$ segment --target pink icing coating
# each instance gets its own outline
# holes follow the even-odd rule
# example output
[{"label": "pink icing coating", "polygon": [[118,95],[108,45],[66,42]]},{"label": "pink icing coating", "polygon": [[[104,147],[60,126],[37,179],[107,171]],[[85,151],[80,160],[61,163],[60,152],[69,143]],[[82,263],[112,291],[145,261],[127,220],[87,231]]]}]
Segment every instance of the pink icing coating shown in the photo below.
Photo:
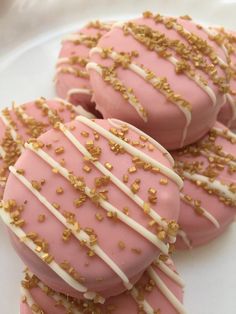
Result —
[{"label": "pink icing coating", "polygon": [[[236,128],[236,117],[234,112],[236,111],[236,78],[235,74],[236,68],[236,39],[235,35],[236,35],[235,31],[232,31],[223,29],[219,29],[219,32],[228,35],[228,40],[233,49],[229,55],[229,62],[234,72],[230,80],[230,88],[232,92],[230,93],[231,101],[229,100],[229,96],[226,97],[226,102],[225,104],[220,111],[218,116],[218,120],[222,123],[230,128],[230,129],[235,130]],[[226,48],[227,46],[227,42],[225,44]],[[233,112],[233,108],[234,106],[234,110]],[[226,40],[227,41],[227,37]]]},{"label": "pink icing coating", "polygon": [[[146,111],[148,118],[147,123],[142,119],[131,105],[122,97],[121,93],[105,82],[103,78],[92,68],[89,70],[91,83],[94,94],[93,99],[96,103],[96,109],[101,112],[104,118],[114,117],[128,122],[136,126],[146,132],[168,149],[175,149],[180,147],[184,129],[186,125],[186,120],[185,116],[178,106],[170,101],[147,81],[126,67],[122,68],[120,65],[116,66],[116,72],[119,79],[127,88],[132,88],[134,94]],[[196,69],[196,74],[207,80],[209,86],[212,90],[216,97],[216,105],[214,106],[208,94],[192,80],[184,74],[176,74],[175,67],[170,61],[161,57],[154,51],[149,50],[142,44],[129,34],[124,34],[123,29],[115,25],[111,31],[104,35],[98,42],[98,47],[103,48],[111,48],[116,52],[121,52],[130,53],[134,51],[138,52],[138,56],[132,56],[132,62],[152,71],[157,77],[166,78],[174,93],[179,95],[192,106],[191,117],[191,121],[187,131],[187,135],[183,144],[186,145],[192,143],[200,138],[213,126],[220,108],[224,101],[224,96],[220,93],[218,88],[206,75],[201,69]],[[151,18],[143,18],[131,21],[137,25],[145,25],[154,30],[160,32],[169,38],[179,40],[189,48],[186,40],[174,30],[166,28],[162,23],[157,23]],[[214,41],[210,41],[205,31],[199,28],[192,22],[177,18],[177,22],[182,25],[185,29],[200,37],[208,43],[222,59],[225,59],[222,49],[218,47]],[[91,61],[107,67],[115,64],[109,57],[103,59],[98,53],[94,52],[91,56]],[[225,76],[220,67],[216,66],[219,76]],[[173,50],[167,50],[175,57],[180,59]]]},{"label": "pink icing coating", "polygon": [[[59,72],[56,76],[56,91],[59,96],[64,99],[68,99],[72,103],[76,105],[79,104],[81,105],[91,112],[95,113],[94,106],[95,108],[95,104],[91,102],[91,95],[84,93],[75,93],[68,97],[68,92],[73,89],[86,89],[91,90],[91,86],[88,77],[83,77],[68,73]],[[77,56],[88,59],[89,53],[90,48],[94,46],[94,44],[90,44],[81,42],[81,43],[74,41],[66,40],[62,42],[62,46],[59,55],[58,62],[62,58],[69,58]],[[95,39],[107,32],[105,29],[100,29],[95,26],[90,26],[88,25],[73,34],[80,35],[85,35],[91,37]],[[61,67],[65,68],[69,66],[76,70],[77,69],[87,72],[84,66],[75,61],[70,62],[66,61],[57,65],[57,70]]]},{"label": "pink icing coating", "polygon": [[[6,114],[9,114],[9,120],[19,137],[19,141],[22,143],[30,138],[40,135],[50,129],[56,121],[68,122],[75,118],[76,114],[71,104],[66,105],[63,101],[55,100],[44,100],[42,97],[41,99],[13,107],[9,109],[2,109],[2,116],[6,116]],[[12,139],[13,143],[10,141],[10,151],[6,155],[6,157],[0,159],[0,179],[2,183],[0,186],[0,198],[2,196],[4,189],[6,179],[8,176],[8,166],[14,164],[19,154],[14,150],[14,156],[10,155],[13,151],[12,147],[13,147],[14,142],[16,146],[16,142]],[[5,144],[8,148],[9,139],[8,128],[0,116],[0,145],[5,151]],[[20,107],[25,112],[31,120],[30,122],[24,121],[18,117],[16,108]],[[53,113],[57,118],[50,119],[47,112],[38,105],[41,104],[46,103],[49,108]],[[17,145],[18,149],[23,146],[21,145]]]},{"label": "pink icing coating", "polygon": [[[104,313],[125,314],[133,314],[138,313],[138,304],[129,293],[126,292],[118,296],[108,299],[103,306],[97,305],[90,305],[92,310],[85,313],[93,313],[100,314]],[[160,310],[160,313],[174,314],[179,313],[168,300],[164,294],[160,291],[158,287],[154,286],[149,292],[145,287],[150,286],[149,282],[150,278],[146,271],[142,277],[135,286],[138,289],[143,292],[143,297],[151,306],[155,310]],[[63,314],[67,313],[65,307],[57,304],[51,295],[44,292],[37,286],[29,289],[29,293],[37,305],[48,314],[55,314],[55,310],[57,314]],[[183,300],[183,289],[174,281],[153,264],[153,268],[159,277],[181,303]],[[32,314],[32,312],[26,301],[21,303],[21,310],[20,314]],[[175,266],[170,259],[166,263],[170,268],[176,272]],[[81,309],[81,305],[74,300],[75,309],[77,303],[78,309]],[[60,296],[57,292],[52,292],[59,296]],[[73,309],[71,313],[73,314]]]},{"label": "pink icing coating", "polygon": [[[45,182],[41,187],[40,193],[45,196],[50,203],[56,203],[60,205],[59,212],[63,213],[68,212],[73,213],[82,228],[92,228],[97,235],[98,243],[123,271],[131,282],[135,282],[159,252],[159,249],[141,235],[123,223],[114,219],[106,218],[106,212],[88,199],[77,209],[74,202],[81,195],[71,185],[68,181],[59,174],[53,173],[50,166],[30,150],[26,150],[18,160],[15,166],[18,169],[24,169],[26,178],[30,181],[35,180],[39,182],[44,178]],[[99,293],[106,298],[124,291],[124,286],[120,278],[98,256],[88,257],[86,246],[81,246],[76,238],[72,236],[66,243],[62,239],[62,233],[65,228],[32,194],[14,175],[10,174],[4,194],[4,200],[15,199],[18,204],[24,204],[24,211],[20,214],[26,222],[22,228],[26,233],[34,231],[49,243],[49,251],[53,256],[56,262],[61,263],[65,260],[69,262],[85,281],[86,288]],[[157,204],[151,204],[154,210],[161,216],[169,220],[178,218],[179,202],[179,191],[176,183],[169,178],[167,186],[158,182],[167,176],[160,173],[155,173],[138,168],[135,173],[129,173],[128,168],[134,165],[132,161],[132,156],[126,152],[118,153],[112,151],[107,140],[101,135],[96,141],[92,130],[88,127],[75,120],[68,125],[75,137],[85,146],[87,142],[93,140],[95,145],[101,148],[101,154],[98,161],[102,164],[109,162],[113,165],[112,174],[122,181],[125,173],[129,175],[128,187],[137,179],[141,179],[140,189],[137,193],[142,199],[148,202],[149,190],[150,186],[157,190]],[[103,175],[90,163],[91,171],[87,173],[81,169],[85,164],[81,154],[61,132],[56,130],[51,130],[39,138],[45,145],[43,150],[59,162],[64,159],[65,167],[79,177],[83,176],[87,184],[91,189],[95,188],[94,180]],[[52,288],[69,295],[76,297],[81,297],[80,293],[66,283],[33,253],[14,237],[11,238],[18,253],[28,267],[42,280]],[[143,213],[142,209],[130,198],[111,182],[107,186],[103,186],[97,191],[107,190],[108,201],[114,206],[122,211],[124,207],[128,207],[130,217],[146,228],[151,218]],[[150,151],[148,141],[141,144],[139,136],[135,131],[129,129],[126,135],[130,142],[140,143],[138,149],[171,169],[170,163],[162,152],[154,147]],[[95,120],[97,124],[108,130],[112,127],[107,120]],[[56,154],[55,149],[62,146],[65,151],[61,154]],[[38,222],[39,214],[47,217],[43,223]],[[118,245],[119,241],[123,241],[126,248],[122,250]],[[57,187],[62,187],[64,191],[63,195],[56,192]],[[155,225],[147,229],[156,233],[158,227]],[[100,221],[94,216],[99,213],[104,219]],[[81,136],[81,132],[88,132],[88,137]],[[101,282],[98,278],[102,278]]]},{"label": "pink icing coating", "polygon": [[[195,200],[201,200],[201,206],[211,214],[219,222],[219,229],[208,219],[202,215],[198,214],[191,205],[182,200],[181,201],[179,223],[180,227],[186,234],[190,242],[192,247],[200,246],[219,236],[228,226],[234,220],[235,214],[236,192],[235,194],[236,180],[235,170],[236,150],[236,140],[228,140],[221,136],[216,136],[215,145],[222,148],[223,151],[231,155],[234,161],[234,165],[230,171],[229,163],[224,166],[223,170],[220,170],[216,179],[224,183],[232,185],[232,192],[234,195],[231,205],[220,201],[216,195],[207,193],[203,188],[197,186],[188,179],[184,179],[184,187],[182,193],[191,196]],[[201,162],[203,166],[202,172],[204,172],[210,164],[208,158],[197,154],[193,155],[188,152],[180,155],[176,151],[173,155],[176,162],[183,161],[193,164],[197,162]],[[177,237],[176,247],[181,249],[186,248],[186,245],[180,237]],[[227,132],[228,129],[218,122],[213,126]],[[200,143],[209,139],[209,134],[203,138]]]}]

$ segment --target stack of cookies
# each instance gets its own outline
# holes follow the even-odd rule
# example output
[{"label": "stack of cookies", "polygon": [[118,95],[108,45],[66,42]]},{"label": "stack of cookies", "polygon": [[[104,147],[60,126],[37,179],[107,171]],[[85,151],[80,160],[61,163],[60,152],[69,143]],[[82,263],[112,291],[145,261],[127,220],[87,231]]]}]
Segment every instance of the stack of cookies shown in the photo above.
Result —
[{"label": "stack of cookies", "polygon": [[219,236],[234,221],[236,205],[236,136],[232,131],[236,124],[236,39],[233,32],[220,28],[206,27],[193,22],[188,15],[176,18],[145,12],[142,17],[128,21],[91,22],[82,29],[64,38],[56,67],[55,81],[58,98],[51,100],[41,98],[33,102],[4,109],[0,116],[0,172],[2,200],[0,210],[0,216],[8,228],[12,244],[26,266],[21,286],[21,314],[70,314],[74,313],[101,314],[186,314],[183,302],[183,280],[176,270],[172,256],[175,249],[188,249],[203,245]]}]

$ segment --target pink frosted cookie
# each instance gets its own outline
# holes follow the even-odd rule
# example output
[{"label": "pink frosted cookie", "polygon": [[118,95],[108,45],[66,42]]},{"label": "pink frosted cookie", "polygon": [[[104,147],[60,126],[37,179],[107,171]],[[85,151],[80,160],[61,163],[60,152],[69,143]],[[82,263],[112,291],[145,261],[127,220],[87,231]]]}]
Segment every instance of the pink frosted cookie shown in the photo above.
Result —
[{"label": "pink frosted cookie", "polygon": [[174,241],[178,226],[175,221],[178,217],[179,209],[179,190],[182,186],[182,181],[172,169],[173,159],[164,148],[152,139],[134,127],[118,120],[90,120],[79,115],[75,121],[65,125],[58,123],[57,128],[49,131],[36,140],[31,141],[25,145],[26,149],[14,166],[10,168],[11,173],[8,179],[0,212],[4,222],[14,234],[12,238],[15,247],[24,262],[38,277],[52,288],[74,297],[81,297],[81,293],[87,298],[103,301],[100,295],[105,298],[118,294],[131,287],[159,253],[167,255],[169,251],[169,243]]},{"label": "pink frosted cookie", "polygon": [[63,40],[61,49],[57,63],[56,84],[56,89],[57,93],[60,97],[69,101],[74,104],[79,104],[89,110],[94,110],[95,104],[91,102],[92,93],[88,73],[85,68],[88,61],[89,54],[89,50],[97,45],[99,38],[108,31],[110,30],[112,24],[97,21],[95,22],[91,22],[79,31],[69,35]]},{"label": "pink frosted cookie", "polygon": [[151,314],[155,313],[172,314],[180,313],[184,314],[186,311],[182,303],[183,299],[183,288],[184,284],[182,279],[175,270],[174,263],[170,260],[163,262],[159,260],[154,262],[145,272],[143,276],[130,292],[126,292],[118,296],[110,298],[103,306],[85,300],[81,301],[67,297],[52,290],[38,279],[38,278],[27,270],[22,285],[21,293],[22,293],[21,314],[31,314],[38,313],[57,314],[64,314],[68,313],[75,314],[79,313],[94,314],[133,314],[144,313]]},{"label": "pink frosted cookie", "polygon": [[180,228],[177,244],[178,248],[194,247],[204,244],[218,236],[223,232],[234,219],[236,206],[236,135],[231,132],[221,124],[217,122],[205,137],[197,143],[187,147],[173,154],[176,164],[176,171],[184,180],[184,187],[181,193],[181,197],[180,216],[179,220]]},{"label": "pink frosted cookie", "polygon": [[232,31],[226,30],[223,28],[216,28],[214,29],[210,28],[209,31],[210,34],[223,49],[225,53],[226,57],[231,68],[230,86],[230,90],[226,95],[226,102],[219,113],[218,120],[230,128],[236,130],[236,33]]},{"label": "pink frosted cookie", "polygon": [[91,49],[90,53],[91,61],[87,65],[94,94],[93,99],[96,104],[96,109],[101,112],[104,118],[114,117],[129,122],[146,132],[168,149],[175,149],[194,142],[206,134],[215,121],[220,108],[225,100],[225,93],[228,89],[227,78],[227,65],[223,50],[213,41],[208,40],[208,35],[206,31],[185,17],[176,19],[164,17],[147,12],[141,18],[124,23],[115,23],[110,31],[99,40],[97,47]]},{"label": "pink frosted cookie", "polygon": [[8,175],[8,167],[14,164],[20,155],[24,148],[23,147],[24,142],[30,138],[36,138],[49,129],[58,121],[64,122],[68,122],[75,118],[76,114],[82,114],[88,117],[93,117],[90,113],[86,112],[82,107],[76,107],[60,99],[50,100],[46,100],[43,98],[38,99],[38,100],[20,105],[13,104],[11,108],[5,108],[0,113],[0,192],[0,196],[1,198]]}]

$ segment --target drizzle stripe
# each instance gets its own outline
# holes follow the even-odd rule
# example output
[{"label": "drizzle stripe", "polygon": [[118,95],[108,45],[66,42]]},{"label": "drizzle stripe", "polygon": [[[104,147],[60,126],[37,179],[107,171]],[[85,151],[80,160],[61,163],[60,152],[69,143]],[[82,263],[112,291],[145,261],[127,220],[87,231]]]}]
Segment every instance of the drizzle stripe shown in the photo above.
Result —
[{"label": "drizzle stripe", "polygon": [[[60,294],[56,292],[49,295],[49,297],[51,297],[57,302],[55,303],[62,305],[67,310],[73,310],[73,314],[82,314],[82,312],[81,312],[66,300],[68,299],[62,294]],[[45,292],[45,288],[47,288],[46,284],[45,286],[40,280],[37,283],[38,289],[39,287],[44,294]],[[29,271],[27,271],[27,274],[32,278],[33,278],[33,274]],[[22,288],[25,290],[27,290],[23,288],[25,287]]]},{"label": "drizzle stripe", "polygon": [[166,275],[181,287],[183,288],[185,285],[185,284],[182,278],[175,272],[162,261],[161,260],[157,260],[153,263],[155,263],[155,267],[156,266]]},{"label": "drizzle stripe", "polygon": [[183,187],[183,182],[179,176],[171,169],[165,166],[151,157],[132,146],[121,139],[117,137],[93,121],[81,116],[79,116],[75,119],[81,122],[97,132],[109,140],[111,140],[117,143],[123,147],[129,154],[140,157],[140,159],[144,160],[159,168],[161,173],[165,175],[173,181],[181,188]]},{"label": "drizzle stripe", "polygon": [[[117,218],[127,225],[157,247],[165,254],[168,254],[168,245],[165,244],[155,235],[140,224],[126,215],[121,211],[108,202],[104,200],[99,200],[99,203],[102,208],[109,212],[115,213],[117,214]],[[60,174],[64,177],[70,182],[70,173],[67,169],[63,167],[49,155],[41,149],[34,149],[31,144],[26,143],[24,146],[34,152],[35,154],[41,158],[47,163],[58,170]],[[92,194],[90,188],[86,186],[85,189],[85,194],[90,198],[92,198]]]},{"label": "drizzle stripe", "polygon": [[80,241],[81,241],[85,240],[85,244],[88,248],[92,250],[120,277],[124,284],[127,290],[128,289],[129,289],[133,286],[129,283],[129,279],[127,277],[113,260],[102,250],[100,246],[96,244],[93,246],[89,244],[89,237],[87,233],[82,230],[78,231],[76,227],[71,224],[67,222],[66,218],[56,209],[55,209],[49,201],[40,193],[35,189],[34,188],[33,189],[31,184],[23,175],[19,175],[14,167],[11,167],[10,171],[11,171],[18,180],[37,198],[61,223],[69,229],[70,229],[73,235]]},{"label": "drizzle stripe", "polygon": [[150,277],[154,281],[156,285],[169,301],[178,312],[178,313],[182,314],[186,314],[187,313],[183,305],[170,290],[157,274],[154,269],[150,266],[147,270],[148,273]]},{"label": "drizzle stripe", "polygon": [[[158,77],[153,77],[152,79],[148,80],[146,78],[148,75],[144,69],[137,64],[135,63],[130,63],[128,66],[129,69],[142,78],[148,83],[149,83],[155,88],[156,84],[160,83],[160,78]],[[177,105],[184,115],[186,120],[186,124],[184,129],[183,131],[183,135],[181,141],[181,145],[182,147],[186,138],[188,128],[191,122],[192,117],[191,112],[188,108],[182,106],[176,101],[175,103],[173,100],[169,100],[173,103]],[[103,51],[102,48],[97,47],[90,49],[90,57],[93,53],[97,53],[102,54]],[[120,56],[117,52],[113,51],[109,53],[109,57],[116,61],[119,56]],[[163,90],[158,89],[159,92],[167,97],[168,95],[162,91]]]},{"label": "drizzle stripe", "polygon": [[[204,208],[201,205],[200,209],[204,212],[202,212],[202,216],[203,216],[211,222],[216,228],[220,228],[220,225],[217,219],[209,212]],[[193,199],[192,201],[188,201],[185,197],[185,195],[186,194],[180,193],[181,200],[187,204],[188,205],[194,208],[195,208],[194,206]]]},{"label": "drizzle stripe", "polygon": [[[144,121],[145,122],[147,122],[147,118],[145,114],[144,115],[145,110],[141,103],[137,100],[135,101],[133,100],[134,96],[133,94],[128,91],[127,92],[128,99],[127,100],[131,106],[135,109],[138,114]],[[93,70],[97,72],[101,77],[103,76],[102,69],[98,64],[93,62],[89,62],[86,67],[86,70]],[[117,77],[116,80],[120,82],[121,85],[122,83]],[[112,82],[112,77],[111,80]]]},{"label": "drizzle stripe", "polygon": [[[5,212],[3,207],[1,205],[0,210],[1,217],[3,221],[14,234],[35,254],[42,260],[45,253],[36,251],[36,245],[34,244],[32,240],[28,239],[26,233],[21,229],[12,224],[12,222],[10,216]],[[74,279],[66,272],[53,260],[48,265],[53,271],[69,285],[75,289],[76,290],[82,292],[86,292],[87,288]],[[14,167],[10,167],[10,172],[13,169],[14,172]]]},{"label": "drizzle stripe", "polygon": [[191,174],[186,171],[183,172],[184,177],[185,177],[191,181],[195,182],[196,181],[198,180],[204,183],[208,183],[207,184],[210,188],[215,189],[219,191],[221,195],[225,196],[232,199],[234,201],[236,201],[236,194],[228,190],[226,186],[221,183],[220,181],[215,179],[212,183],[209,179],[209,178],[199,174]]},{"label": "drizzle stripe", "polygon": [[186,233],[187,232],[185,232],[182,230],[178,230],[177,235],[180,236],[183,241],[189,249],[192,249],[192,246],[190,241]]},{"label": "drizzle stripe", "polygon": [[[96,168],[102,173],[106,176],[110,177],[110,180],[131,199],[142,208],[144,208],[143,207],[145,203],[138,195],[132,193],[132,191],[121,181],[115,176],[98,161],[94,161],[92,160],[92,156],[87,150],[79,141],[62,123],[58,124],[61,131],[72,144],[79,150],[81,154],[89,158]],[[149,216],[155,220],[159,225],[161,225],[167,229],[168,227],[167,223],[162,220],[161,216],[159,216],[157,212],[150,208],[150,212]]]},{"label": "drizzle stripe", "polygon": [[[214,107],[217,103],[217,100],[216,95],[212,89],[207,85],[204,85],[201,81],[200,77],[199,76],[195,74],[193,77],[186,72],[184,72],[185,74],[190,80],[195,81],[195,82],[210,98],[212,102],[212,103]],[[166,60],[169,60],[172,64],[176,66],[179,61],[179,60],[172,56],[171,57],[167,57]],[[124,23],[122,24],[114,24],[115,27],[124,28],[122,27],[126,24]],[[135,34],[131,31],[133,30],[129,29],[129,33],[133,36],[134,39],[136,39]],[[157,52],[158,52],[158,49],[153,49]]]}]

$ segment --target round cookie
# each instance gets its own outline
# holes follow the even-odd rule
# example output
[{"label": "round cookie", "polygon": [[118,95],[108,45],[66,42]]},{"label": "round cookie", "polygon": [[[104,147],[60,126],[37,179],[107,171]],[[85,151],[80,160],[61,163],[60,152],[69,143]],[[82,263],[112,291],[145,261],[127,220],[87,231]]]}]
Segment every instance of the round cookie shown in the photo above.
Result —
[{"label": "round cookie", "polygon": [[23,149],[24,142],[30,138],[36,138],[49,129],[52,128],[55,123],[59,121],[64,122],[68,122],[75,118],[76,115],[81,114],[91,118],[95,116],[85,111],[81,106],[76,107],[60,99],[48,100],[41,98],[34,101],[20,105],[13,103],[12,108],[5,108],[0,111],[0,187],[0,199],[2,196],[6,181],[9,173],[8,168],[9,166],[14,165],[24,148]]},{"label": "round cookie", "polygon": [[94,111],[95,104],[91,102],[92,92],[89,80],[89,76],[85,67],[88,61],[89,55],[89,50],[93,47],[95,47],[100,37],[110,30],[112,24],[96,21],[89,23],[83,28],[77,32],[69,35],[62,41],[62,45],[56,67],[57,69],[55,81],[56,85],[56,91],[60,98],[66,99],[75,105],[79,104],[90,111]]},{"label": "round cookie", "polygon": [[226,96],[226,102],[220,111],[218,118],[218,120],[232,130],[236,130],[236,33],[232,31],[226,30],[222,28],[214,28],[209,30],[210,33],[224,50],[226,57],[231,68],[230,89]]},{"label": "round cookie", "polygon": [[183,299],[183,281],[176,271],[173,263],[170,259],[164,262],[159,260],[154,262],[147,270],[139,281],[130,292],[125,292],[119,296],[113,297],[106,301],[103,306],[86,301],[80,301],[69,298],[50,289],[44,284],[34,275],[28,271],[26,271],[24,280],[22,282],[22,293],[21,314],[33,314],[40,310],[49,314],[63,314],[69,313],[73,314],[77,313],[112,314],[132,314],[145,313],[149,314],[158,313],[164,313],[173,314],[180,313],[184,314],[186,311],[182,303]]},{"label": "round cookie", "polygon": [[177,248],[183,248],[200,246],[219,236],[235,218],[236,200],[236,135],[221,124],[218,121],[205,137],[197,143],[173,153],[175,161],[177,173],[184,179],[184,186],[181,192],[181,199],[179,223],[180,227],[179,234],[176,244]]},{"label": "round cookie", "polygon": [[90,298],[100,301],[104,298],[118,294],[131,287],[159,253],[167,255],[171,246],[167,242],[174,242],[178,226],[175,221],[179,213],[179,190],[182,186],[182,181],[172,169],[173,159],[165,149],[151,138],[132,126],[116,120],[90,120],[79,115],[74,121],[66,125],[58,123],[55,129],[48,131],[37,140],[33,140],[25,145],[26,149],[14,166],[10,168],[11,173],[8,179],[0,212],[2,219],[14,234],[12,241],[18,253],[25,263],[38,277],[52,288],[70,296]]},{"label": "round cookie", "polygon": [[162,144],[166,149],[176,149],[194,142],[207,133],[216,120],[217,115],[225,100],[225,94],[228,89],[228,67],[223,50],[215,42],[210,40],[205,29],[191,21],[186,17],[176,19],[164,17],[146,11],[142,18],[123,23],[115,23],[110,32],[104,35],[98,42],[97,47],[91,49],[90,54],[91,61],[87,65],[93,92],[93,99],[96,104],[96,109],[106,118],[117,118],[128,122],[141,129]]}]

